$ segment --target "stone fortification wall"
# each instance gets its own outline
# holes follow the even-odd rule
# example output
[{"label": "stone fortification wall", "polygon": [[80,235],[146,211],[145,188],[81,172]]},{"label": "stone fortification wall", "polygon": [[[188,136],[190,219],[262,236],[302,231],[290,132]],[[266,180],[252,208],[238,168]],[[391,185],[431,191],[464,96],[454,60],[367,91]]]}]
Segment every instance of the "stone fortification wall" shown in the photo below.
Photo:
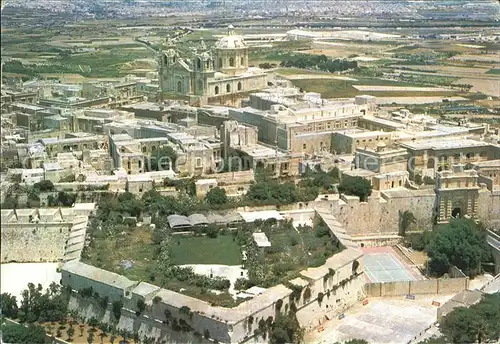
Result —
[{"label": "stone fortification wall", "polygon": [[468,277],[458,277],[460,278],[455,278],[443,279],[445,278],[431,280],[409,281],[378,283],[367,283],[365,286],[365,292],[367,296],[374,297],[386,297],[410,295],[433,294],[455,294],[468,289],[469,281]]},{"label": "stone fortification wall", "polygon": [[416,192],[404,190],[400,196],[394,193],[379,193],[374,191],[373,195],[369,197],[367,202],[360,202],[359,197],[349,196],[342,196],[340,199],[332,201],[331,208],[333,214],[343,225],[348,233],[353,237],[360,236],[398,235],[399,229],[400,213],[408,210],[413,213],[417,221],[415,225],[418,229],[432,228],[432,215],[436,197],[432,190],[423,192]]},{"label": "stone fortification wall", "polygon": [[65,249],[65,243],[68,238],[72,223],[29,223],[15,224],[3,223],[1,233],[1,262],[53,262],[58,261],[63,258]]},{"label": "stone fortification wall", "polygon": [[479,193],[478,205],[479,207],[477,216],[479,220],[483,222],[488,226],[494,228],[500,227],[500,190],[492,191],[493,192],[483,189]]}]

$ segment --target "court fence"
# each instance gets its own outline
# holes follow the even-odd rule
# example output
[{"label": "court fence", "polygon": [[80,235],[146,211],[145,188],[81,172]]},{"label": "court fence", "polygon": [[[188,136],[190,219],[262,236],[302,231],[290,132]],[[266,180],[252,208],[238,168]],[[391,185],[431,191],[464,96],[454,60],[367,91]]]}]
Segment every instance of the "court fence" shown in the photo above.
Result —
[{"label": "court fence", "polygon": [[365,284],[365,294],[369,297],[386,297],[395,296],[418,295],[423,295],[427,294],[431,295],[448,294],[455,294],[468,289],[469,285],[469,277],[458,277],[456,278],[442,278],[429,280],[407,281],[390,282],[370,283]]}]

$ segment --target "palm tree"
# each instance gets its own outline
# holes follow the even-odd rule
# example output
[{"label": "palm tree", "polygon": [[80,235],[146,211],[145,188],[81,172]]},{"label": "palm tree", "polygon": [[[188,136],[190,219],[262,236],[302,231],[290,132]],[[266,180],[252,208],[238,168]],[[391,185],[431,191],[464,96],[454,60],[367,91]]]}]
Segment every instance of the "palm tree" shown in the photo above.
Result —
[{"label": "palm tree", "polygon": [[87,342],[88,344],[92,344],[94,339],[94,332],[89,331],[87,338]]},{"label": "palm tree", "polygon": [[116,337],[114,334],[111,334],[110,339],[110,343],[113,344],[114,344],[114,339],[115,341]]},{"label": "palm tree", "polygon": [[103,344],[103,341],[106,336],[107,338],[107,334],[105,332],[101,332],[99,335],[101,343],[102,344]]},{"label": "palm tree", "polygon": [[139,340],[140,339],[139,336],[138,332],[134,332],[133,335],[134,344],[135,342],[136,344]]}]

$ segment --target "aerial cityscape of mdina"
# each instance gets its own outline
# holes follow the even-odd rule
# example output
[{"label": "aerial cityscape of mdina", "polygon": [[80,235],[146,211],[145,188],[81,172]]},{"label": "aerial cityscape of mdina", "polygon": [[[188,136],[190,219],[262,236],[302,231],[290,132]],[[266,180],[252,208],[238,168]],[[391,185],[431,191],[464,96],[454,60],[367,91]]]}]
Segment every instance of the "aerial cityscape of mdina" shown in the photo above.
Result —
[{"label": "aerial cityscape of mdina", "polygon": [[494,0],[5,0],[1,1],[0,268],[0,344],[500,344],[500,2]]}]

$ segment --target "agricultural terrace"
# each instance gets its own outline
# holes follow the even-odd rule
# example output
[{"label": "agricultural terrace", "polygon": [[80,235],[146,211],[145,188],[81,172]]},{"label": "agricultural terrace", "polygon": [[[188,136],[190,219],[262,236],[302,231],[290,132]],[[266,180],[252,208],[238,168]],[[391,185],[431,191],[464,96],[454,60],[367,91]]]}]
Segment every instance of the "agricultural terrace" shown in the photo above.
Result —
[{"label": "agricultural terrace", "polygon": [[[299,276],[299,272],[308,267],[315,267],[323,265],[327,258],[343,249],[337,238],[333,237],[327,226],[319,219],[315,219],[313,226],[294,227],[291,221],[282,221],[270,220],[226,225],[209,225],[195,228],[189,232],[177,233],[166,227],[157,226],[154,230],[147,226],[126,225],[116,221],[102,221],[102,213],[93,218],[89,230],[91,241],[82,254],[82,260],[89,264],[121,274],[131,279],[144,281],[198,298],[219,306],[232,307],[245,300],[233,296],[228,289],[242,290],[255,286],[267,288]],[[214,264],[241,267],[246,270],[248,278],[238,278],[232,287],[230,280],[222,277],[196,274],[189,264]],[[264,232],[271,243],[271,247],[259,248],[252,237],[255,232]]]}]

